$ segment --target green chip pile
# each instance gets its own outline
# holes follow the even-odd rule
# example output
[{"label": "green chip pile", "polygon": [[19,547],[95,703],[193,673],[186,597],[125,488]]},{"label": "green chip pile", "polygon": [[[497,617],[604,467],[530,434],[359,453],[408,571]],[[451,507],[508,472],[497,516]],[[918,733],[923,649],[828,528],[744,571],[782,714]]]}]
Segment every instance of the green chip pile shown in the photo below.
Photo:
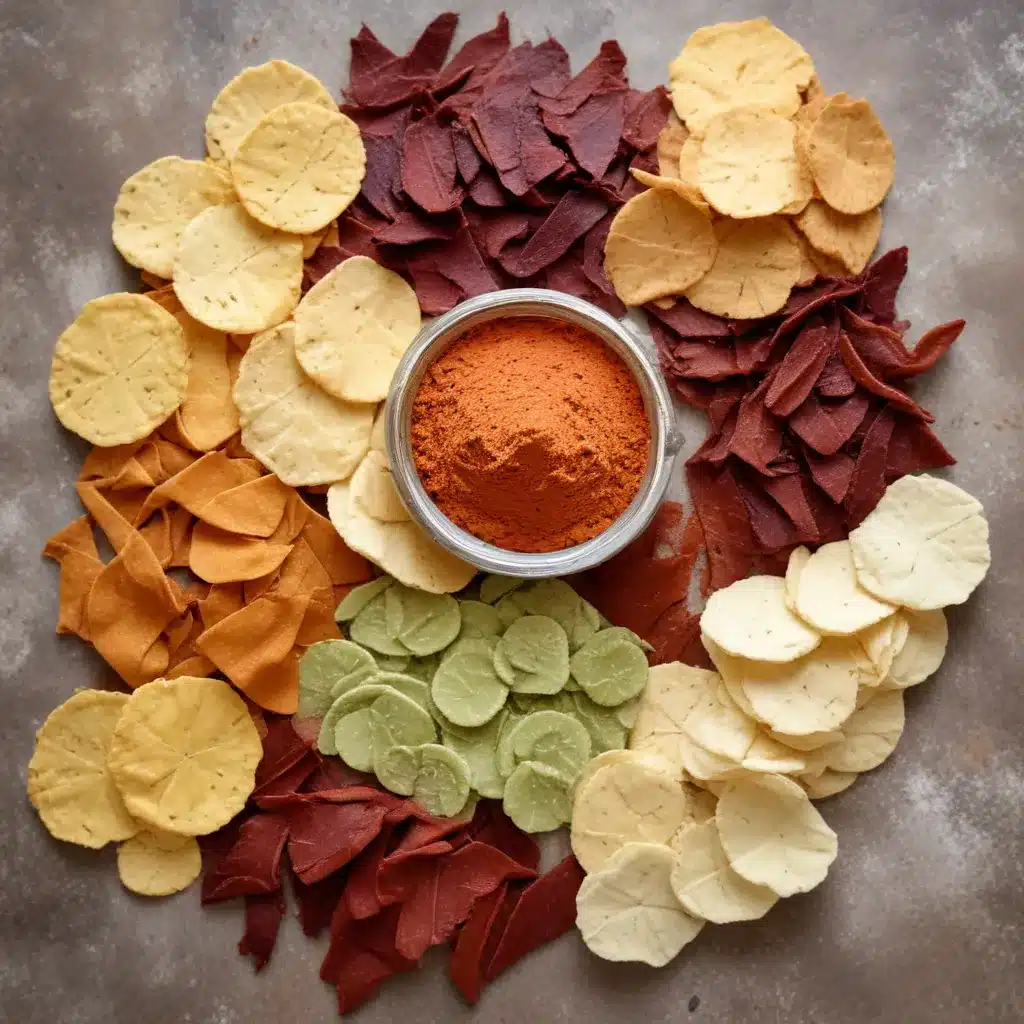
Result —
[{"label": "green chip pile", "polygon": [[647,684],[648,668],[644,642],[629,630],[610,625],[562,579],[531,582],[490,575],[459,595],[425,593],[384,576],[351,591],[337,608],[336,619],[345,625],[349,639],[323,641],[308,648],[300,664],[299,717],[320,719],[318,746],[322,753],[338,756],[353,769],[373,773],[389,791],[414,798],[431,814],[450,817],[466,812],[479,797],[502,799],[505,812],[526,833],[555,830],[570,821],[573,786],[586,763],[596,754],[625,747],[636,703]]}]

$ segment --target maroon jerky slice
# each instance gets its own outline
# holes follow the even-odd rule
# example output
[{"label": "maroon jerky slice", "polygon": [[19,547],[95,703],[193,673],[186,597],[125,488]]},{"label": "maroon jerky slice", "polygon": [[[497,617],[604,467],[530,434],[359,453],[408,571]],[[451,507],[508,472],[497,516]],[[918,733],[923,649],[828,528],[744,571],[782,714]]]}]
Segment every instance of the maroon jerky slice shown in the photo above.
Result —
[{"label": "maroon jerky slice", "polygon": [[609,294],[596,287],[584,272],[582,253],[573,249],[560,260],[546,268],[545,275],[546,287],[573,295],[591,302],[617,318],[623,316],[626,311],[624,304],[613,294]]},{"label": "maroon jerky slice", "polygon": [[508,206],[510,197],[501,185],[496,175],[488,167],[482,167],[469,187],[469,196],[476,205],[484,209],[502,209]]},{"label": "maroon jerky slice", "polygon": [[445,213],[460,205],[463,193],[457,182],[457,165],[450,124],[441,122],[436,113],[411,124],[404,134],[401,177],[403,189],[410,199],[428,213]]},{"label": "maroon jerky slice", "polygon": [[780,476],[763,478],[759,482],[764,491],[772,498],[785,514],[796,531],[796,537],[793,543],[810,544],[819,542],[818,527],[811,507],[807,498],[803,476],[796,472]]},{"label": "maroon jerky slice", "polygon": [[433,859],[433,872],[402,905],[394,947],[405,957],[416,960],[431,946],[446,941],[466,919],[476,901],[491,892],[504,881],[535,877],[535,873],[519,864],[496,849],[480,842],[471,842],[450,855]]},{"label": "maroon jerky slice", "polygon": [[817,382],[833,347],[838,331],[838,324],[834,322],[828,326],[819,320],[810,320],[800,331],[779,365],[771,385],[765,395],[765,404],[776,415],[787,416],[803,403]]},{"label": "maroon jerky slice", "polygon": [[955,464],[956,460],[940,441],[929,426],[918,419],[897,414],[895,427],[890,441],[886,465],[886,478],[890,482],[905,475],[935,468],[939,468]]},{"label": "maroon jerky slice", "polygon": [[884,399],[900,410],[920,418],[926,422],[934,422],[934,416],[919,406],[905,393],[875,377],[864,363],[847,334],[841,330],[839,337],[839,346],[844,362],[854,379],[866,390]]},{"label": "maroon jerky slice", "polygon": [[437,315],[448,311],[465,298],[464,292],[434,269],[435,265],[432,257],[407,259],[406,269],[416,293],[422,312],[426,315]]},{"label": "maroon jerky slice", "polygon": [[736,426],[729,444],[729,450],[742,460],[763,474],[769,474],[768,464],[780,454],[782,433],[781,422],[765,406],[765,396],[773,382],[770,376],[756,389],[743,398],[739,405]]},{"label": "maroon jerky slice", "polygon": [[396,59],[396,54],[380,42],[372,31],[364,24],[357,35],[350,40],[351,57],[350,62],[350,82],[349,91],[356,96],[371,91],[375,85],[377,72]]},{"label": "maroon jerky slice", "polygon": [[330,924],[335,910],[342,897],[347,881],[345,873],[338,872],[310,885],[304,883],[296,877],[292,875],[292,890],[298,903],[300,924],[305,935],[316,938]]},{"label": "maroon jerky slice", "polygon": [[516,252],[503,254],[499,261],[507,272],[518,278],[530,277],[559,259],[572,247],[574,243],[602,219],[608,211],[608,203],[600,197],[579,192],[567,192],[524,246]]},{"label": "maroon jerky slice", "polygon": [[382,905],[377,894],[377,877],[380,865],[389,852],[392,838],[392,829],[385,826],[377,836],[350,865],[343,896],[349,913],[353,919],[359,920],[371,917],[380,912]]},{"label": "maroon jerky slice", "polygon": [[842,504],[849,489],[856,461],[853,457],[841,451],[829,456],[822,456],[808,448],[804,454],[813,481],[835,504]]},{"label": "maroon jerky slice", "polygon": [[733,343],[736,357],[736,363],[740,374],[747,374],[764,369],[768,365],[779,336],[769,328],[738,339]]},{"label": "maroon jerky slice", "polygon": [[476,237],[479,244],[482,240],[484,250],[490,258],[496,258],[510,241],[521,239],[528,235],[531,229],[531,215],[517,211],[503,211],[495,214],[476,214],[479,220],[470,222],[476,225]]},{"label": "maroon jerky slice", "polygon": [[526,887],[512,913],[492,959],[485,969],[485,978],[489,981],[532,951],[554,940],[572,928],[576,919],[576,895],[586,874],[572,854],[555,867]]},{"label": "maroon jerky slice", "polygon": [[966,322],[960,319],[937,326],[925,333],[911,351],[897,376],[906,377],[915,376],[932,368],[959,337],[963,330]]},{"label": "maroon jerky slice", "polygon": [[608,86],[593,94],[577,109],[569,114],[544,113],[544,124],[550,132],[564,139],[579,166],[598,180],[609,167],[617,153],[622,130],[626,92],[624,86]]},{"label": "maroon jerky slice", "polygon": [[612,213],[608,213],[587,232],[584,240],[582,269],[584,274],[592,284],[607,295],[615,295],[614,288],[604,269],[603,262],[604,247],[613,218]]},{"label": "maroon jerky slice", "polygon": [[465,924],[459,931],[453,951],[449,960],[449,976],[467,1004],[475,1004],[478,1000],[484,984],[483,972],[485,947],[502,909],[508,890],[508,883],[502,883],[490,894],[478,900]]},{"label": "maroon jerky slice", "polygon": [[796,545],[799,541],[798,531],[788,516],[783,513],[775,502],[769,499],[764,489],[765,477],[738,472],[736,478],[752,531],[761,551],[769,552]]},{"label": "maroon jerky slice", "polygon": [[727,338],[731,333],[729,321],[698,309],[685,299],[678,299],[670,308],[664,309],[651,302],[644,307],[649,314],[666,325],[682,338]]},{"label": "maroon jerky slice", "polygon": [[441,93],[459,85],[471,74],[476,78],[481,78],[489,71],[508,53],[510,46],[509,23],[505,12],[500,12],[494,28],[469,39],[457,52],[443,69],[432,86],[435,92]]},{"label": "maroon jerky slice", "polygon": [[810,448],[823,455],[832,455],[851,439],[864,418],[870,405],[870,400],[864,392],[859,391],[835,404],[824,405],[813,392],[788,419],[788,425]]},{"label": "maroon jerky slice", "polygon": [[904,246],[885,253],[866,269],[864,273],[863,297],[868,308],[881,323],[892,323],[896,318],[895,302],[898,291],[906,275],[908,266],[908,249]]},{"label": "maroon jerky slice", "polygon": [[382,215],[390,220],[394,219],[397,212],[394,189],[401,179],[402,151],[402,140],[405,134],[403,130],[384,137],[364,136],[363,141],[366,157],[366,170],[361,189],[361,195]]},{"label": "maroon jerky slice", "polygon": [[322,803],[308,804],[298,807],[292,812],[288,848],[289,857],[294,871],[307,885],[333,873],[349,862],[370,844],[379,832],[387,809],[383,804],[359,803]]},{"label": "maroon jerky slice", "polygon": [[411,245],[427,241],[438,241],[450,239],[460,227],[459,215],[429,217],[415,211],[399,211],[394,222],[383,226],[377,230],[374,237],[377,242],[394,245]]},{"label": "maroon jerky slice", "polygon": [[856,389],[856,382],[850,374],[837,351],[830,354],[815,385],[815,390],[823,397],[849,397]]},{"label": "maroon jerky slice", "polygon": [[844,500],[843,505],[849,517],[850,525],[857,525],[878,503],[886,489],[886,467],[889,444],[896,421],[888,409],[884,408],[879,411],[863,438],[848,492]]},{"label": "maroon jerky slice", "polygon": [[377,874],[377,887],[378,899],[383,907],[407,901],[420,886],[427,883],[436,873],[435,861],[452,853],[452,845],[442,840],[438,840],[428,844],[392,852],[381,861]]},{"label": "maroon jerky slice", "polygon": [[239,953],[252,957],[256,972],[262,970],[268,962],[275,947],[280,924],[285,914],[286,906],[282,893],[278,891],[267,895],[246,896],[245,930],[238,946]]},{"label": "maroon jerky slice", "polygon": [[281,885],[280,870],[281,858],[289,831],[289,819],[286,814],[267,814],[254,815],[242,825],[236,842],[228,852],[202,880],[201,903],[207,904],[244,895],[258,895],[277,891]]},{"label": "maroon jerky slice", "polygon": [[409,825],[398,846],[399,850],[408,851],[429,846],[444,839],[452,849],[461,844],[461,834],[468,832],[469,822],[457,819],[436,817],[429,815],[411,801],[407,801],[414,812],[410,817]]},{"label": "maroon jerky slice", "polygon": [[887,326],[874,323],[859,316],[851,310],[843,308],[841,312],[842,323],[847,336],[865,364],[872,372],[884,380],[898,375],[909,359],[909,354],[903,342],[900,333]]},{"label": "maroon jerky slice", "polygon": [[518,829],[504,812],[501,804],[497,801],[481,800],[478,804],[469,830],[472,840],[484,843],[497,849],[529,870],[534,871],[538,869],[540,854],[539,847],[532,837]]},{"label": "maroon jerky slice", "polygon": [[708,559],[708,591],[716,591],[746,576],[755,545],[747,510],[734,475],[728,466],[719,471],[705,464],[687,464],[686,471],[688,484],[695,511],[699,517]]},{"label": "maroon jerky slice", "polygon": [[456,122],[451,125],[452,141],[459,177],[467,185],[471,184],[483,166],[483,161],[465,126]]},{"label": "maroon jerky slice", "polygon": [[[711,382],[717,382],[741,372],[737,364],[735,346],[729,342],[717,344],[713,341],[695,341],[687,339],[680,339],[675,343],[673,370],[679,376],[696,378]],[[652,334],[663,329],[660,324],[651,324]]]},{"label": "maroon jerky slice", "polygon": [[321,757],[313,750],[307,749],[299,761],[254,791],[251,799],[260,807],[270,807],[281,804],[285,799],[297,796],[300,788],[316,770]]},{"label": "maroon jerky slice", "polygon": [[692,463],[707,462],[717,465],[722,464],[730,455],[732,439],[735,433],[738,420],[738,408],[734,406],[728,413],[721,425],[711,431],[696,452],[687,461]]},{"label": "maroon jerky slice", "polygon": [[689,611],[686,602],[679,602],[665,611],[644,638],[654,649],[649,656],[652,665],[679,662],[710,670],[714,668],[701,641],[700,616]]},{"label": "maroon jerky slice", "polygon": [[664,86],[660,85],[647,92],[629,91],[626,101],[625,117],[621,137],[630,145],[638,151],[645,152],[656,146],[659,134],[666,124],[672,104],[668,93]]},{"label": "maroon jerky slice", "polygon": [[543,98],[538,105],[547,113],[562,115],[571,114],[596,92],[610,86],[626,89],[625,72],[626,58],[617,41],[609,40],[602,43],[595,58],[574,77],[557,96]]},{"label": "maroon jerky slice", "polygon": [[434,262],[434,269],[459,288],[465,297],[471,297],[498,289],[499,285],[485,263],[467,225],[463,225],[448,243],[435,243],[428,247]]}]

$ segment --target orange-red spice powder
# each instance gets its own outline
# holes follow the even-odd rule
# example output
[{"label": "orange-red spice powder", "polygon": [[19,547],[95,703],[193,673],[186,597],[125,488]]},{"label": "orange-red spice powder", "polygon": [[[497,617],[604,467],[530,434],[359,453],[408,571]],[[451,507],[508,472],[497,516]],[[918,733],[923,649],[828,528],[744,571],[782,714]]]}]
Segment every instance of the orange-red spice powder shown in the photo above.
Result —
[{"label": "orange-red spice powder", "polygon": [[412,447],[416,468],[431,498],[448,518],[479,538],[507,550],[526,552],[554,551],[579,544],[601,533],[625,510],[638,491],[649,460],[650,428],[639,387],[624,362],[597,337],[577,325],[544,318],[501,318],[472,327],[429,368],[415,397],[412,410]]}]

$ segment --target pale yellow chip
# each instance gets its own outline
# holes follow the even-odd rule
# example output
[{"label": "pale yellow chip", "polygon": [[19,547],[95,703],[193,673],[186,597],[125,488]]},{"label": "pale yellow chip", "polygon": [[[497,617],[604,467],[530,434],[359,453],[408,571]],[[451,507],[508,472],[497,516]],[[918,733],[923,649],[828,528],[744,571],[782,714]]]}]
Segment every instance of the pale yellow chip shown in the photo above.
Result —
[{"label": "pale yellow chip", "polygon": [[311,103],[336,112],[338,104],[324,85],[312,75],[284,60],[273,60],[264,64],[246,69],[228,83],[217,96],[206,118],[205,129],[207,151],[213,160],[226,168],[242,140],[267,113],[285,104],[295,102]]},{"label": "pale yellow chip", "polygon": [[870,104],[865,99],[856,100],[834,95],[825,105],[811,127],[806,139],[806,158],[815,182],[824,200],[834,209],[847,214],[861,214],[879,206],[894,181],[894,156],[892,142]]},{"label": "pale yellow chip", "polygon": [[225,172],[203,161],[187,160],[176,155],[157,159],[124,181],[115,203],[112,232],[114,244],[128,263],[168,280],[172,277],[174,258],[184,229],[192,219],[209,207],[236,201],[231,179]]},{"label": "pale yellow chip", "polygon": [[304,260],[311,258],[323,243],[327,233],[327,228],[310,234],[303,235],[302,242],[302,255]]},{"label": "pale yellow chip", "polygon": [[785,577],[785,600],[788,608],[796,614],[796,601],[800,574],[811,556],[810,550],[802,545],[795,548],[791,553],[787,562]]},{"label": "pale yellow chip", "polygon": [[865,268],[877,246],[882,228],[881,211],[876,208],[862,214],[851,215],[838,212],[823,201],[815,199],[795,218],[796,225],[816,251],[839,261],[850,274],[858,274]]},{"label": "pale yellow chip", "polygon": [[803,47],[773,25],[766,17],[741,22],[725,22],[698,29],[687,41],[678,57],[669,64],[670,89],[675,110],[691,132],[702,135],[711,119],[722,112],[740,107],[759,106],[786,117],[794,116],[801,104],[801,91],[807,88],[814,74],[813,62]]},{"label": "pale yellow chip", "polygon": [[681,150],[690,134],[674,110],[669,113],[668,121],[659,134],[657,142],[657,155],[659,167],[659,174],[664,177],[673,178],[679,178],[679,160]]},{"label": "pale yellow chip", "polygon": [[907,632],[903,643],[895,654],[882,687],[904,689],[918,684],[929,678],[940,666],[944,657],[948,640],[948,627],[945,616],[941,609],[917,612],[905,608],[901,613],[907,624]]},{"label": "pale yellow chip", "polygon": [[840,635],[851,635],[869,627],[892,615],[895,610],[895,606],[874,596],[859,585],[848,540],[843,540],[822,545],[807,561],[800,572],[795,607],[796,614],[813,628],[822,633]]},{"label": "pale yellow chip", "polygon": [[799,129],[808,128],[814,123],[828,101],[831,97],[826,93],[817,75],[815,73],[804,93],[802,102],[793,119]]},{"label": "pale yellow chip", "polygon": [[353,474],[350,482],[352,502],[368,515],[382,523],[397,523],[410,521],[410,517],[395,487],[386,455],[382,452],[371,448]]},{"label": "pale yellow chip", "polygon": [[181,311],[175,315],[184,332],[190,355],[188,382],[185,397],[178,411],[178,419],[184,439],[198,451],[207,452],[219,447],[239,430],[238,411],[231,396],[239,362],[239,353],[224,333],[208,327]]},{"label": "pale yellow chip", "polygon": [[302,299],[295,312],[296,354],[304,370],[328,392],[348,401],[377,403],[387,397],[394,372],[401,357],[419,331],[421,324],[420,308],[414,291],[400,276],[364,256],[355,256],[346,260],[319,280]]},{"label": "pale yellow chip", "polygon": [[683,822],[690,819],[689,802],[676,776],[655,761],[633,759],[610,763],[595,772],[585,786],[577,789],[573,805],[570,838],[574,854],[587,873],[600,870],[610,858],[628,842],[668,843]]},{"label": "pale yellow chip", "polygon": [[671,888],[685,911],[698,918],[721,924],[739,921],[756,920],[764,916],[778,900],[778,895],[769,888],[749,882],[732,869],[721,843],[716,822],[712,819],[683,831],[672,845],[676,857],[670,878]]},{"label": "pale yellow chip", "polygon": [[787,606],[785,580],[774,576],[753,576],[736,582],[712,594],[709,598],[700,619],[701,632],[729,654],[739,657],[779,663],[792,661],[812,651],[821,641],[820,633],[799,618]]},{"label": "pale yellow chip", "polygon": [[797,751],[807,753],[816,751],[821,748],[841,741],[843,737],[841,730],[836,730],[813,732],[803,735],[793,735],[770,729],[767,734],[780,743]]},{"label": "pale yellow chip", "polygon": [[137,894],[151,896],[164,896],[184,890],[198,877],[202,866],[200,849],[195,837],[159,831],[141,831],[118,848],[117,861],[119,878],[124,886]]},{"label": "pale yellow chip", "polygon": [[272,228],[302,234],[324,229],[346,209],[359,193],[366,167],[366,155],[358,126],[346,115],[313,103],[293,102],[274,108],[240,141],[230,163],[232,180],[242,202],[251,216]]},{"label": "pale yellow chip", "polygon": [[174,264],[174,290],[187,312],[202,323],[223,332],[247,334],[262,331],[283,321],[294,309],[300,297],[303,267],[301,238],[268,227],[251,218],[240,204],[233,203],[209,208],[192,220],[184,230]]},{"label": "pale yellow chip", "polygon": [[904,477],[890,484],[877,506],[849,536],[858,581],[866,589],[882,599],[917,610],[931,610],[965,602],[987,572],[991,559],[988,524],[981,503],[951,482],[926,475]]},{"label": "pale yellow chip", "polygon": [[704,922],[685,912],[673,893],[670,881],[676,857],[667,846],[637,842],[623,846],[602,870],[585,878],[577,895],[577,925],[584,943],[597,956],[610,961],[642,962],[658,968],[667,964],[700,932]]},{"label": "pale yellow chip", "polygon": [[674,770],[670,764],[656,754],[629,749],[610,749],[602,752],[594,756],[586,763],[574,782],[574,795],[580,793],[597,771],[609,765],[630,762],[640,762],[645,761],[652,764],[663,772],[673,773]]},{"label": "pale yellow chip", "polygon": [[727,111],[717,116],[708,124],[698,159],[698,182],[701,193],[718,212],[734,218],[750,218],[767,216],[807,204],[812,194],[812,183],[809,172],[797,155],[794,124],[786,118],[763,109],[747,108]]},{"label": "pale yellow chip", "polygon": [[899,690],[873,693],[867,703],[856,711],[843,725],[841,742],[829,745],[822,752],[827,768],[837,772],[856,773],[868,771],[880,765],[893,753],[902,734],[905,721],[903,693]]},{"label": "pale yellow chip", "polygon": [[900,610],[894,614],[857,634],[857,638],[876,671],[879,684],[886,679],[891,669],[894,659],[902,650],[908,638],[909,624],[906,615]]},{"label": "pale yellow chip", "polygon": [[58,419],[67,428],[97,446],[108,447],[142,440],[174,412],[185,397],[188,380],[189,357],[184,332],[174,316],[141,294],[117,293],[90,300],[57,341],[50,370],[49,396]]},{"label": "pale yellow chip", "polygon": [[816,260],[816,256],[826,259],[822,254],[818,254],[803,235],[797,231],[796,235],[801,254],[801,261],[799,273],[795,287],[806,287],[813,283],[822,272]]},{"label": "pale yellow chip", "polygon": [[714,223],[714,232],[718,242],[717,254],[711,269],[686,292],[686,297],[699,308],[717,315],[738,318],[757,318],[775,313],[784,306],[801,273],[801,251],[795,233],[780,216],[742,221],[724,218]]},{"label": "pale yellow chip", "polygon": [[107,766],[107,760],[116,724],[129,700],[126,694],[82,689],[51,713],[36,734],[36,745],[28,767],[27,795],[48,831],[57,839],[95,849],[110,842],[131,838],[140,827],[127,810]]},{"label": "pale yellow chip", "polygon": [[768,887],[780,896],[790,896],[811,890],[823,881],[837,853],[837,837],[810,802],[808,796],[798,784],[780,775],[760,775],[726,783],[720,795],[716,813],[716,820],[722,845],[732,868],[749,882]]},{"label": "pale yellow chip", "polygon": [[377,409],[372,428],[369,445],[371,450],[383,453],[386,452],[386,426],[385,405],[382,403]]},{"label": "pale yellow chip", "polygon": [[408,586],[434,593],[448,593],[458,591],[467,585],[475,574],[475,568],[444,549],[429,537],[415,521],[382,522],[374,518],[353,502],[351,484],[347,482],[334,484],[327,493],[329,518],[344,541],[350,548],[376,564],[386,573]]},{"label": "pale yellow chip", "polygon": [[701,140],[695,136],[690,136],[684,143],[680,150],[678,170],[678,177],[686,184],[690,185],[699,192],[699,161],[701,150]]},{"label": "pale yellow chip", "polygon": [[826,768],[824,771],[818,774],[800,776],[798,780],[811,800],[822,800],[838,794],[849,788],[857,779],[858,773],[836,772]]},{"label": "pale yellow chip", "polygon": [[[711,208],[697,187],[676,177],[666,177],[649,173],[639,168],[631,168],[631,173],[635,180],[649,188],[665,189],[675,193],[707,215],[710,214]],[[655,302],[675,301],[660,299]]]},{"label": "pale yellow chip", "polygon": [[374,413],[374,406],[345,402],[325,392],[303,372],[294,353],[294,323],[288,322],[255,337],[241,359],[234,397],[239,410],[242,445],[290,487],[329,484],[349,477],[367,452]]},{"label": "pale yellow chip", "polygon": [[129,812],[150,827],[183,835],[204,835],[221,828],[243,808],[254,787],[255,769],[262,755],[262,742],[244,702],[226,681],[183,676],[172,680],[157,680],[140,687],[132,695],[115,728],[108,759],[111,774]]},{"label": "pale yellow chip", "polygon": [[717,243],[710,220],[698,207],[675,192],[665,189],[651,189],[632,198],[617,212],[610,229],[605,248],[605,269],[619,297],[628,305],[641,305],[656,298],[680,294],[700,280],[716,260]]}]

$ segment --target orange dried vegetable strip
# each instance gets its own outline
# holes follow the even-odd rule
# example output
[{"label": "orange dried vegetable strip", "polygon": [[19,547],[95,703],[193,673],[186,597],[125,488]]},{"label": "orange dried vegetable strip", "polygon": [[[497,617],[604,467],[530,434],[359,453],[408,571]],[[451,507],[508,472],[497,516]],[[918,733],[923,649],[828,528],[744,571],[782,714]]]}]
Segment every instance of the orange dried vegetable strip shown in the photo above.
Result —
[{"label": "orange dried vegetable strip", "polygon": [[58,620],[56,630],[58,634],[75,634],[88,641],[90,637],[88,625],[87,608],[89,594],[93,584],[103,568],[98,552],[88,516],[82,516],[53,535],[47,542],[43,550],[43,555],[56,561],[60,567],[60,591]]},{"label": "orange dried vegetable strip", "polygon": [[263,538],[270,537],[276,530],[295,491],[281,482],[276,476],[267,475],[221,492],[203,506],[200,518],[206,523],[229,532]]},{"label": "orange dried vegetable strip", "polygon": [[202,510],[212,500],[225,491],[257,479],[262,475],[260,468],[249,459],[233,459],[221,450],[204,455],[153,489],[140,512],[140,521],[144,521],[153,511],[171,502],[181,505],[200,518]]},{"label": "orange dried vegetable strip", "polygon": [[201,579],[211,583],[224,583],[256,579],[271,573],[279,567],[292,550],[290,545],[273,544],[263,539],[246,536],[220,529],[204,521],[198,521],[193,528],[188,565],[192,572]]}]

